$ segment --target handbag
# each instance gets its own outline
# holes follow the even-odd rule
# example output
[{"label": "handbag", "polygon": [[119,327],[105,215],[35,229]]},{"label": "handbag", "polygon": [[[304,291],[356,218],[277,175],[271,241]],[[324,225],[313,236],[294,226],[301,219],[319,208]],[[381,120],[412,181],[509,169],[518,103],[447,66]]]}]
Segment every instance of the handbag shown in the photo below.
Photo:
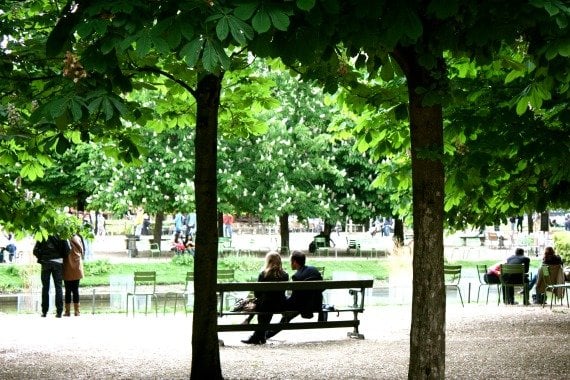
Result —
[{"label": "handbag", "polygon": [[251,312],[255,310],[256,308],[257,299],[255,298],[240,298],[235,301],[235,302],[231,310],[233,312],[243,311],[246,312]]}]

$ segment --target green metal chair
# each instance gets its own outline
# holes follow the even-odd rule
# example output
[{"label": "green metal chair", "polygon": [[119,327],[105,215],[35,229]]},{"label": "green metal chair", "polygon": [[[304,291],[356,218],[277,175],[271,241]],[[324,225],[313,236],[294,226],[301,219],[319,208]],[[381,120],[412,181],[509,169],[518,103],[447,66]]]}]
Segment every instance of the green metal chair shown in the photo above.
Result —
[{"label": "green metal chair", "polygon": [[329,250],[326,243],[326,238],[322,237],[314,237],[314,242],[317,254],[326,254],[328,257]]},{"label": "green metal chair", "polygon": [[514,293],[514,287],[523,287],[523,303],[528,306],[529,302],[528,276],[525,272],[524,264],[501,264],[500,274],[499,279],[500,277],[501,286],[503,291],[499,293],[498,302],[498,306],[500,303],[501,293],[503,293],[503,298],[506,298],[507,289],[512,288]]},{"label": "green metal chair", "polygon": [[452,288],[456,289],[459,295],[462,306],[464,307],[461,291],[460,286],[459,288],[459,283],[461,279],[461,265],[444,265],[444,271],[445,285],[446,289],[448,288]]},{"label": "green metal chair", "polygon": [[147,314],[148,308],[148,301],[149,297],[155,301],[155,314],[157,317],[157,307],[158,299],[156,293],[156,271],[138,271],[134,273],[134,283],[133,290],[127,293],[126,315],[128,316],[129,312],[129,296],[132,300],[133,318],[135,314],[135,298],[144,296],[145,300],[145,315]]},{"label": "green metal chair", "polygon": [[488,269],[486,265],[476,265],[478,276],[479,281],[479,285],[477,295],[477,303],[479,302],[480,292],[481,287],[486,286],[487,286],[487,291],[486,304],[488,304],[489,295],[490,289],[492,286],[496,286],[498,294],[500,291],[499,284],[489,284],[485,279],[485,274],[487,273]]},{"label": "green metal chair", "polygon": [[177,308],[178,299],[180,298],[184,301],[184,305],[186,316],[188,313],[188,298],[189,294],[193,291],[194,272],[190,271],[186,273],[184,286],[183,290],[179,291],[169,292],[165,294],[163,313],[164,315],[166,311],[166,307],[168,300],[174,298],[174,315],[176,314]]}]

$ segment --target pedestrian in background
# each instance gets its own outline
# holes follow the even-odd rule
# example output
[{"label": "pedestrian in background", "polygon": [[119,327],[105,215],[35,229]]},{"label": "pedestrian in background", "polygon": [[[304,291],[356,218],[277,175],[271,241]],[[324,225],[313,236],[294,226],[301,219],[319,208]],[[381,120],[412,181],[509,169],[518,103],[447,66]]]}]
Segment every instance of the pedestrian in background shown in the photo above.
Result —
[{"label": "pedestrian in background", "polygon": [[80,279],[84,277],[83,262],[85,254],[85,246],[82,238],[79,234],[75,234],[70,240],[71,248],[70,253],[63,259],[63,278],[65,286],[65,307],[64,316],[70,316],[70,309],[71,303],[73,300],[74,308],[74,316],[80,316],[80,302],[79,287]]},{"label": "pedestrian in background", "polygon": [[62,290],[63,270],[63,261],[70,251],[70,247],[69,242],[54,235],[50,235],[46,240],[37,241],[33,249],[33,253],[41,267],[42,295],[42,301],[41,306],[42,312],[41,316],[46,317],[49,307],[49,298],[50,280],[53,279],[55,291],[56,318],[61,318],[63,310],[63,294]]}]

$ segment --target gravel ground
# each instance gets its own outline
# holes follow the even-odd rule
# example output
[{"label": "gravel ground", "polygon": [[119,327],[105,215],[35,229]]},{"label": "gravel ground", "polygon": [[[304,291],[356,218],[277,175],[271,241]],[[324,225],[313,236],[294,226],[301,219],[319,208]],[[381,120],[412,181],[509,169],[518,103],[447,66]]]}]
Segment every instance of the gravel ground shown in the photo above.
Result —
[{"label": "gravel ground", "polygon": [[[191,345],[191,318],[179,315],[126,317],[122,315],[88,315],[59,319],[51,315],[44,319],[36,315],[0,315],[3,327],[0,333],[0,379],[188,379],[190,371]],[[410,306],[368,308],[363,316],[360,332],[365,335],[366,340],[353,340],[346,338],[347,329],[284,331],[262,346],[248,346],[241,343],[248,333],[220,333],[225,345],[220,350],[223,374],[226,379],[406,379],[409,354]],[[468,304],[463,308],[456,304],[448,307],[447,334],[446,379],[570,379],[570,308],[558,306],[552,310],[535,306],[487,306]]]}]

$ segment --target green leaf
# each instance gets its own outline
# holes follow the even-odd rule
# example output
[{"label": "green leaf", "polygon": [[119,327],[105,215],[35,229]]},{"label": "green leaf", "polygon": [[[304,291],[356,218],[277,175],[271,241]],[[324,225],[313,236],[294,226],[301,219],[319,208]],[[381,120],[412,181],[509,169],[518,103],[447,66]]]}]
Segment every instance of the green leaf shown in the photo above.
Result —
[{"label": "green leaf", "polygon": [[211,41],[206,41],[202,58],[202,62],[205,70],[212,72],[214,71],[217,65],[218,61],[218,54],[217,54],[215,49],[211,43],[209,42]]},{"label": "green leaf", "polygon": [[258,7],[258,3],[256,2],[248,2],[250,3],[245,3],[238,6],[234,11],[234,15],[238,18],[242,20],[247,20],[252,17],[252,16]]},{"label": "green leaf", "polygon": [[150,36],[148,32],[143,32],[140,37],[136,42],[135,49],[139,57],[143,57],[147,55],[152,45],[152,41]]},{"label": "green leaf", "polygon": [[179,25],[180,31],[182,35],[186,40],[191,41],[194,37],[194,30],[192,24],[188,22],[186,17],[189,17],[189,14],[182,13],[177,19],[177,21]]},{"label": "green leaf", "polygon": [[222,41],[226,39],[229,33],[229,27],[227,17],[226,19],[225,17],[220,19],[216,26],[216,33],[218,37],[219,40]]},{"label": "green leaf", "polygon": [[247,44],[246,38],[248,39],[252,39],[254,34],[253,29],[248,24],[241,20],[235,17],[229,16],[228,20],[231,33],[235,41],[239,44],[243,46]]},{"label": "green leaf", "polygon": [[428,12],[435,14],[436,17],[440,19],[445,19],[449,18],[457,13],[459,5],[459,1],[455,0],[432,0],[428,7]]},{"label": "green leaf", "polygon": [[523,97],[517,102],[516,111],[517,115],[522,115],[526,112],[528,103],[528,99],[525,95],[525,97]]},{"label": "green leaf", "polygon": [[77,121],[81,119],[82,115],[82,113],[81,104],[75,100],[72,100],[70,105],[71,111],[73,118],[74,121]]},{"label": "green leaf", "polygon": [[64,154],[71,146],[70,142],[63,135],[59,135],[61,136],[58,136],[57,143],[55,149],[58,154]]},{"label": "green leaf", "polygon": [[271,18],[272,22],[276,29],[283,31],[286,31],[290,23],[290,21],[288,15],[284,12],[278,9],[270,10],[269,14]]},{"label": "green leaf", "polygon": [[252,20],[252,25],[255,31],[259,33],[263,33],[268,31],[270,29],[271,23],[270,17],[268,13],[264,9],[260,9],[255,15]]},{"label": "green leaf", "polygon": [[524,72],[518,70],[514,70],[510,72],[509,73],[505,78],[505,84],[509,83],[518,78],[524,76]]},{"label": "green leaf", "polygon": [[389,81],[393,79],[394,77],[394,71],[391,64],[390,63],[386,63],[382,65],[380,72],[380,77],[385,81]]},{"label": "green leaf", "polygon": [[44,172],[43,168],[39,163],[35,162],[26,162],[22,167],[20,171],[20,176],[24,178],[28,178],[32,181],[33,181],[39,177],[43,177],[44,176]]},{"label": "green leaf", "polygon": [[302,10],[307,11],[311,10],[315,5],[315,0],[297,0],[296,3],[297,7]]},{"label": "green leaf", "polygon": [[203,42],[200,38],[195,38],[195,39],[186,44],[181,50],[180,53],[181,56],[189,67],[195,67],[199,59],[202,48]]}]

